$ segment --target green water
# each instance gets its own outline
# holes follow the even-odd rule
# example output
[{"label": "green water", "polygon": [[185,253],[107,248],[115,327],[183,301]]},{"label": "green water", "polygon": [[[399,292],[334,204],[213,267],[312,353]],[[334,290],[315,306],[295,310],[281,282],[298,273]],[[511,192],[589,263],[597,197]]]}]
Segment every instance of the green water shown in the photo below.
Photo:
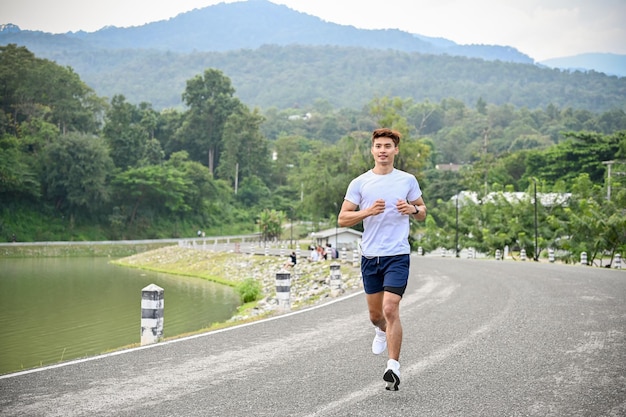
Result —
[{"label": "green water", "polygon": [[141,303],[141,289],[152,283],[164,289],[164,336],[169,337],[207,327],[213,323],[226,321],[235,313],[240,298],[232,288],[202,280],[134,269],[111,265],[106,258],[50,258],[0,259],[0,374],[97,354],[131,344],[140,342]]}]

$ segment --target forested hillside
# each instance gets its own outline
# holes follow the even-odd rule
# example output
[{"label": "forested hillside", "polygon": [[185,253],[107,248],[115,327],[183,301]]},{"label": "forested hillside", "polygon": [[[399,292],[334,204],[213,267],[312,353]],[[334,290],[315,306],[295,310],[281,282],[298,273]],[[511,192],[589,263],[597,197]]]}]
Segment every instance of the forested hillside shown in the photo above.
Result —
[{"label": "forested hillside", "polygon": [[317,100],[325,100],[338,108],[360,109],[373,97],[400,95],[418,101],[428,100],[437,102],[447,98],[455,98],[473,107],[479,98],[496,105],[507,104],[531,109],[544,108],[549,104],[599,112],[615,108],[626,109],[626,78],[610,77],[600,73],[567,72],[530,65],[458,57],[343,47],[265,46],[258,49],[227,52],[198,52],[189,54],[140,50],[84,50],[56,53],[53,48],[37,54],[63,65],[70,65],[98,95],[111,98],[116,94],[123,94],[132,103],[149,102],[155,109],[182,108],[181,93],[187,79],[207,68],[215,68],[229,75],[240,99],[249,106],[265,109],[271,107],[282,109],[309,106]]},{"label": "forested hillside", "polygon": [[[237,97],[237,91],[228,74],[211,67],[189,77],[180,93],[184,107],[159,111],[149,103],[133,104],[120,94],[104,100],[72,70],[36,56],[25,48],[11,45],[0,49],[0,236],[26,241],[149,238],[191,236],[199,229],[211,234],[229,234],[261,230],[267,239],[278,237],[285,218],[333,224],[349,180],[371,167],[369,132],[380,125],[399,130],[403,135],[396,167],[417,175],[430,213],[425,224],[413,224],[412,240],[427,250],[458,245],[490,252],[505,245],[533,252],[533,210],[538,221],[535,236],[541,248],[562,248],[564,259],[573,259],[582,249],[590,253],[590,259],[626,250],[626,189],[622,173],[626,172],[626,113],[620,108],[599,112],[550,104],[536,110],[491,102],[479,97],[473,107],[456,98],[417,101],[406,95],[373,95],[361,109],[338,108],[323,99],[297,109],[252,109]],[[535,186],[540,194],[567,193],[572,197],[544,206],[532,205],[531,194],[515,204],[501,191],[531,191]],[[451,198],[461,190],[474,191],[483,201],[463,203],[456,223]],[[614,173],[612,179],[606,174],[609,161]]]},{"label": "forested hillside", "polygon": [[110,98],[122,93],[131,104],[150,103],[156,111],[167,108],[184,109],[181,94],[188,79],[208,68],[214,68],[228,74],[236,91],[236,97],[250,107],[287,109],[296,107],[305,108],[322,99],[337,108],[362,109],[373,97],[394,96],[434,102],[452,98],[474,107],[480,98],[494,105],[508,104],[533,110],[552,106],[597,112],[626,108],[626,78],[612,77],[594,71],[572,72],[556,70],[534,65],[533,59],[508,46],[488,45],[459,45],[444,39],[434,39],[397,30],[365,30],[334,24],[265,0],[250,0],[215,5],[181,14],[170,19],[130,28],[107,27],[92,33],[79,32],[54,35],[6,26],[0,32],[0,45],[15,44],[26,47],[38,56],[72,68],[99,96]]}]

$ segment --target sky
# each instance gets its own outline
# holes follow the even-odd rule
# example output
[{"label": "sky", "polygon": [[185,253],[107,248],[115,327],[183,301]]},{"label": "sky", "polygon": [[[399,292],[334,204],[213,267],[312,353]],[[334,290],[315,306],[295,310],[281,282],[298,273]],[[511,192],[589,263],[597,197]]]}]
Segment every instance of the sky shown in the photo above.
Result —
[{"label": "sky", "polygon": [[[326,21],[366,29],[397,29],[426,36],[446,38],[460,44],[488,44],[514,47],[537,61],[592,52],[626,54],[626,0],[383,0],[269,0],[301,12],[316,16]],[[0,23],[12,23],[24,30],[39,30],[52,33],[62,33],[81,30],[92,32],[107,26],[128,27],[171,18],[187,11],[220,3],[230,3],[238,0],[58,0],[51,1],[33,0],[3,0],[0,6]]]}]

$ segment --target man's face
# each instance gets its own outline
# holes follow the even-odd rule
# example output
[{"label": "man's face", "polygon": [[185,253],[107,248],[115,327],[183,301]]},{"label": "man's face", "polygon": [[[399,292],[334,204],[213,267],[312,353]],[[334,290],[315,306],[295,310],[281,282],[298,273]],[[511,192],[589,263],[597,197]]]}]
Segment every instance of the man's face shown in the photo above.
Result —
[{"label": "man's face", "polygon": [[398,147],[396,147],[392,139],[387,137],[382,137],[374,139],[371,149],[371,152],[374,158],[376,164],[385,165],[393,164],[395,156],[398,152]]}]

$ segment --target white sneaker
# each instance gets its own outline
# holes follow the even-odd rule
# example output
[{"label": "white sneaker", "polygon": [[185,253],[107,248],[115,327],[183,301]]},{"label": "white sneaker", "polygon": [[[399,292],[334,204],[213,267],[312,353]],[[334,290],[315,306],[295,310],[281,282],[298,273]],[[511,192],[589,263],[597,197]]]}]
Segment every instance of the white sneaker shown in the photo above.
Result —
[{"label": "white sneaker", "polygon": [[400,383],[400,373],[399,368],[400,366],[398,362],[392,359],[390,359],[387,364],[387,367],[384,374],[383,379],[386,383],[386,390],[398,391],[398,387]]},{"label": "white sneaker", "polygon": [[375,337],[372,343],[372,352],[376,355],[378,355],[385,351],[387,347],[386,333],[381,330],[377,327],[375,327],[376,336]]}]

